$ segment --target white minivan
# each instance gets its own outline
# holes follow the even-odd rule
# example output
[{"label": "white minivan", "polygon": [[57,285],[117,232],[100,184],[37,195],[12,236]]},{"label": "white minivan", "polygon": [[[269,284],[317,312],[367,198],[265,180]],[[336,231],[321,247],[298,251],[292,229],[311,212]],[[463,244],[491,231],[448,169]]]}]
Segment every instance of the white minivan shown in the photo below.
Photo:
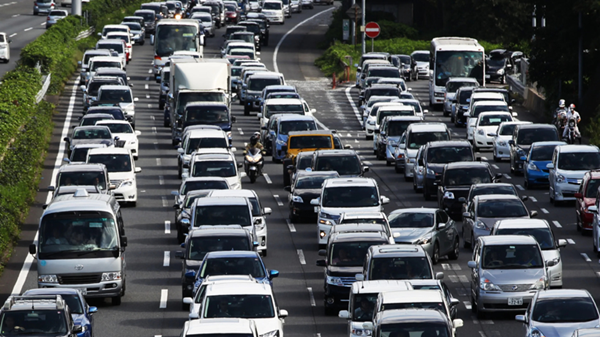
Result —
[{"label": "white minivan", "polygon": [[110,183],[115,186],[114,196],[118,201],[128,203],[135,206],[137,202],[138,195],[137,191],[136,174],[142,171],[141,167],[136,167],[133,157],[130,150],[125,148],[97,148],[89,150],[88,154],[87,163],[100,163],[105,165],[108,171]]}]

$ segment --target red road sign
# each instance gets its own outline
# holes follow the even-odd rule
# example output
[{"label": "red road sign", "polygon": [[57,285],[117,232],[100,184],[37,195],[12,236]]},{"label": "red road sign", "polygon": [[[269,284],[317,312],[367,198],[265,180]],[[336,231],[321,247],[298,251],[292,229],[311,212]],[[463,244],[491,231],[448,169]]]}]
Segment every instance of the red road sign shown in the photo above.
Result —
[{"label": "red road sign", "polygon": [[380,33],[380,26],[375,22],[370,22],[365,25],[365,35],[370,38],[376,38]]}]

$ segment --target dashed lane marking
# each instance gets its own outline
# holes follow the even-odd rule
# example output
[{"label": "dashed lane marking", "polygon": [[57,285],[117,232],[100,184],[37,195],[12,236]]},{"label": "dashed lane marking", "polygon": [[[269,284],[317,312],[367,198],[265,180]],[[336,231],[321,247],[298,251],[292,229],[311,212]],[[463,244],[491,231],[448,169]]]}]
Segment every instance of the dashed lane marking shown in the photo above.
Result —
[{"label": "dashed lane marking", "polygon": [[296,232],[296,229],[293,223],[288,219],[286,219],[287,224],[290,231],[291,232],[293,233]]},{"label": "dashed lane marking", "polygon": [[164,185],[164,176],[160,175],[158,176],[159,184],[160,185]]},{"label": "dashed lane marking", "polygon": [[492,167],[497,170],[499,169],[499,166],[495,164],[492,164]]},{"label": "dashed lane marking", "polygon": [[530,195],[529,199],[534,202],[537,202],[537,199],[535,197],[531,196]]},{"label": "dashed lane marking", "polygon": [[556,221],[552,221],[554,225],[558,228],[562,228],[562,226],[559,222],[555,220]]},{"label": "dashed lane marking", "polygon": [[276,201],[278,205],[278,206],[282,207],[280,206],[284,206],[284,205],[279,196],[280,195],[273,195],[273,196]]},{"label": "dashed lane marking", "polygon": [[146,95],[146,98],[149,99],[152,97],[150,95]]},{"label": "dashed lane marking", "polygon": [[516,186],[519,190],[524,191],[525,190],[523,186],[519,185],[516,185]]},{"label": "dashed lane marking", "polygon": [[503,174],[503,175],[505,178],[510,180],[511,179],[513,178],[511,176],[507,174]]},{"label": "dashed lane marking", "polygon": [[590,262],[592,261],[586,253],[581,253],[581,255],[586,262]]},{"label": "dashed lane marking", "polygon": [[166,196],[162,196],[161,198],[162,202],[162,206],[164,207],[168,207],[168,201]]},{"label": "dashed lane marking", "polygon": [[170,234],[171,232],[171,221],[167,220],[164,223],[165,230],[165,234]]},{"label": "dashed lane marking", "polygon": [[159,308],[161,309],[165,309],[167,308],[168,290],[169,289],[162,289],[161,291]]},{"label": "dashed lane marking", "polygon": [[565,239],[567,240],[568,244],[575,245],[576,243],[573,239],[569,238]]},{"label": "dashed lane marking", "polygon": [[157,128],[156,127],[152,127],[152,133],[156,134],[157,132]]},{"label": "dashed lane marking", "polygon": [[151,115],[150,118],[151,120],[155,120],[155,116],[153,115]]},{"label": "dashed lane marking", "polygon": [[472,307],[470,301],[463,301],[463,303],[465,307],[467,310],[471,310]]},{"label": "dashed lane marking", "polygon": [[267,173],[263,173],[263,175],[267,183],[268,184],[272,184],[272,180],[270,178]]},{"label": "dashed lane marking", "polygon": [[170,251],[164,251],[163,266],[164,267],[169,267],[170,263]]},{"label": "dashed lane marking", "polygon": [[469,281],[466,275],[458,275],[459,280],[463,283],[469,283]]},{"label": "dashed lane marking", "polygon": [[162,166],[162,163],[161,158],[156,158],[156,162],[157,166]]},{"label": "dashed lane marking", "polygon": [[13,37],[17,35],[17,33],[12,33],[14,34],[9,35],[9,37]]},{"label": "dashed lane marking", "polygon": [[452,283],[458,283],[459,281],[457,276],[455,275],[448,275],[448,277]]},{"label": "dashed lane marking", "polygon": [[316,305],[316,304],[313,292],[312,287],[307,287],[307,292],[308,290],[310,302],[312,307],[315,307]]},{"label": "dashed lane marking", "polygon": [[150,68],[148,71],[149,75],[150,74],[152,73],[152,69]]},{"label": "dashed lane marking", "polygon": [[[12,15],[13,18],[18,17],[21,15],[19,14],[14,14],[16,15]],[[44,24],[43,22],[42,24]]]},{"label": "dashed lane marking", "polygon": [[545,214],[549,214],[549,211],[547,209],[543,208],[539,209]]},{"label": "dashed lane marking", "polygon": [[147,84],[145,84],[145,89],[148,90],[149,89],[149,85]]},{"label": "dashed lane marking", "polygon": [[372,163],[368,161],[365,161],[364,164],[368,166],[372,166]]},{"label": "dashed lane marking", "polygon": [[29,31],[33,29],[33,27],[29,27],[23,30],[26,32]]},{"label": "dashed lane marking", "polygon": [[240,135],[244,135],[244,133],[242,129],[243,128],[238,128],[239,133]]},{"label": "dashed lane marking", "polygon": [[305,257],[302,249],[298,249],[297,252],[299,260],[302,265],[305,265],[306,263]]}]

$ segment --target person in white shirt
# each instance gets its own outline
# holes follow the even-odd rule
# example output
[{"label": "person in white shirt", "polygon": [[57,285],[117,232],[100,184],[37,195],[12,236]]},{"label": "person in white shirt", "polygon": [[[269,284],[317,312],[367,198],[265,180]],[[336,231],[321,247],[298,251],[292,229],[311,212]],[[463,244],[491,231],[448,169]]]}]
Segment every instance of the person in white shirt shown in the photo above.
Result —
[{"label": "person in white shirt", "polygon": [[579,138],[579,142],[581,143],[581,135],[579,131],[578,125],[581,120],[580,114],[575,110],[575,105],[571,104],[567,112],[566,117],[567,124],[564,129],[562,137],[565,139],[568,133],[568,124],[569,120],[573,118],[577,123],[574,130],[576,137]]}]

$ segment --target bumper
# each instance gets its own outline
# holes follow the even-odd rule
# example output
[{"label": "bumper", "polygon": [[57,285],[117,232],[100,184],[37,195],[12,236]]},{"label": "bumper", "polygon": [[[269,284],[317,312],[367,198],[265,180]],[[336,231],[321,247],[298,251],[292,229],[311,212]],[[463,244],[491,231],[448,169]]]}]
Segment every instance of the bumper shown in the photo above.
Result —
[{"label": "bumper", "polygon": [[374,135],[375,125],[372,125],[366,122],[365,131],[368,136],[372,136]]},{"label": "bumper", "polygon": [[467,140],[473,140],[474,138],[474,127],[469,125],[467,125]]},{"label": "bumper", "polygon": [[413,171],[413,179],[414,183],[418,189],[424,188],[425,180],[424,176],[422,173],[424,172],[421,171],[420,175],[415,168]]},{"label": "bumper", "polygon": [[522,173],[524,170],[524,161],[523,161],[519,158],[520,159],[515,158],[514,161],[513,169],[515,172]]},{"label": "bumper", "polygon": [[75,288],[83,290],[85,289],[86,292],[85,297],[89,298],[93,298],[116,297],[121,296],[122,289],[123,285],[123,280],[117,280],[113,281],[109,281],[97,283],[83,284],[62,284],[48,283],[38,282],[38,288]]},{"label": "bumper", "polygon": [[496,157],[499,158],[510,158],[510,148],[507,146],[506,145],[504,146],[498,145],[496,142],[495,147]]},{"label": "bumper", "polygon": [[410,158],[412,159],[409,159],[405,160],[405,166],[404,164],[406,178],[407,177],[413,177],[413,171],[414,163],[414,159]]},{"label": "bumper", "polygon": [[277,17],[273,16],[275,17],[267,17],[267,19],[269,22],[273,22],[280,23],[284,22],[284,18],[282,17]]},{"label": "bumper", "polygon": [[314,215],[314,206],[313,206],[308,203],[302,203],[292,202],[290,205],[290,209],[293,214],[297,216],[307,216]]},{"label": "bumper", "polygon": [[556,265],[548,268],[549,278],[550,282],[549,283],[551,287],[560,287],[563,285],[562,270],[562,261],[561,261]]},{"label": "bumper", "polygon": [[329,307],[340,307],[344,306],[347,307],[349,299],[350,286],[346,287],[331,285],[332,284],[326,284],[325,289],[324,297],[325,305]]},{"label": "bumper", "polygon": [[272,154],[273,158],[277,160],[283,160],[286,156],[287,152],[286,151],[282,151],[282,146],[276,144],[274,150],[273,148]]},{"label": "bumper", "polygon": [[493,137],[489,137],[486,135],[481,135],[477,133],[475,133],[474,139],[474,143],[477,147],[482,148],[492,148],[494,145],[494,139]]},{"label": "bumper", "polygon": [[548,185],[549,181],[548,179],[549,175],[547,172],[531,170],[527,169],[525,173],[526,180],[529,186],[530,185]]},{"label": "bumper", "polygon": [[385,153],[387,162],[392,163],[395,161],[395,157],[394,154],[396,147],[390,145],[386,145]]},{"label": "bumper", "polygon": [[[432,102],[434,104],[443,104],[444,102],[444,97],[438,97],[434,96]],[[420,77],[426,75],[423,75],[419,74]]]},{"label": "bumper", "polygon": [[564,183],[554,184],[554,196],[555,200],[560,201],[568,201],[575,200],[574,194],[579,191],[579,184]]},{"label": "bumper", "polygon": [[[520,311],[525,311],[537,291],[525,292],[490,292],[480,291],[477,306],[478,311],[485,312]],[[523,302],[522,305],[508,305],[508,298],[522,298]]]},{"label": "bumper", "polygon": [[462,203],[458,202],[458,200],[456,199],[450,199],[442,198],[440,208],[446,211],[450,216],[454,215],[455,216],[460,216],[462,219]]},{"label": "bumper", "polygon": [[137,188],[135,184],[131,186],[121,187],[120,187],[114,190],[114,194],[116,200],[120,202],[136,202],[137,200]]}]

